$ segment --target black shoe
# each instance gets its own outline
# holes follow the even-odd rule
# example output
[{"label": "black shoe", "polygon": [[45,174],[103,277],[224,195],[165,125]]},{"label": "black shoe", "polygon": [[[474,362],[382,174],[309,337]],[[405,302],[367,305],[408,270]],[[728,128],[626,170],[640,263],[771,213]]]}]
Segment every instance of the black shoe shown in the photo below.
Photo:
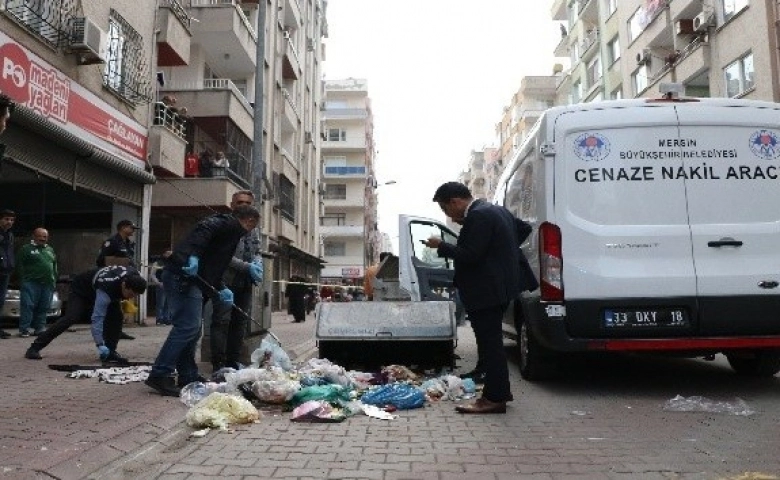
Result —
[{"label": "black shoe", "polygon": [[6,339],[11,337],[11,335],[7,332],[1,329],[0,330],[0,339]]},{"label": "black shoe", "polygon": [[181,380],[181,379],[176,383],[177,387],[181,389],[190,383],[197,382],[207,383],[206,382],[210,381],[201,375],[197,375],[196,377],[187,381]]},{"label": "black shoe", "polygon": [[29,347],[25,354],[25,358],[30,359],[37,360],[41,360],[42,356],[40,355],[39,351],[32,347]]},{"label": "black shoe", "polygon": [[149,376],[144,383],[158,392],[161,396],[169,396],[178,397],[180,394],[180,388],[176,386],[173,377],[165,376],[155,377]]},{"label": "black shoe", "polygon": [[128,340],[133,340],[136,338],[123,332],[122,332],[119,337],[119,339]]},{"label": "black shoe", "polygon": [[126,365],[130,364],[127,358],[123,357],[115,351],[111,351],[107,357],[107,358],[103,360],[104,365],[105,364]]}]

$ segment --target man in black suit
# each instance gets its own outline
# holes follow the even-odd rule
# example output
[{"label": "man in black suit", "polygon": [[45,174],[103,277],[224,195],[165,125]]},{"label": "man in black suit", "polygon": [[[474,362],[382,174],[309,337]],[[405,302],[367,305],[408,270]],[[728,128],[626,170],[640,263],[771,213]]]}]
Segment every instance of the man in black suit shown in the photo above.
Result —
[{"label": "man in black suit", "polygon": [[485,383],[482,396],[473,403],[456,407],[456,411],[463,413],[506,413],[506,402],[512,400],[507,362],[503,344],[502,317],[509,303],[523,290],[533,290],[537,283],[520,249],[520,245],[531,232],[531,226],[517,218],[505,208],[474,198],[466,186],[457,182],[447,182],[438,188],[433,199],[447,216],[463,225],[456,245],[449,244],[436,237],[429,238],[424,244],[436,249],[439,256],[453,258],[455,270],[454,281],[473,328],[478,348],[479,361],[485,372]]}]

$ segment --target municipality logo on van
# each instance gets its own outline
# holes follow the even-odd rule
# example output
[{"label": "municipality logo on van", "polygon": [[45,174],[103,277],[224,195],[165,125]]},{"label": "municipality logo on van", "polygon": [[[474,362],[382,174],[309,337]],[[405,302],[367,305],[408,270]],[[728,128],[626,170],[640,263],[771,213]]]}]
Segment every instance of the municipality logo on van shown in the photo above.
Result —
[{"label": "municipality logo on van", "polygon": [[749,142],[751,151],[759,158],[770,160],[777,158],[780,154],[780,149],[778,145],[778,135],[769,130],[759,130],[752,135]]},{"label": "municipality logo on van", "polygon": [[609,140],[601,134],[595,133],[585,133],[576,138],[574,142],[574,152],[576,156],[585,161],[599,161],[607,157],[611,150],[611,146]]}]

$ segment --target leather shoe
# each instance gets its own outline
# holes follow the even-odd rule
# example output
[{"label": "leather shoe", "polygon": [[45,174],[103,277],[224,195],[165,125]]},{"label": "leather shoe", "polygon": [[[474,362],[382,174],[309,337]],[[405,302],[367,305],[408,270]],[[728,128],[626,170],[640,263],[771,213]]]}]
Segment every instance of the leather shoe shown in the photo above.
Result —
[{"label": "leather shoe", "polygon": [[471,414],[483,414],[502,413],[506,413],[506,402],[493,402],[483,397],[476,400],[474,403],[470,404],[457,406],[455,409],[458,413]]},{"label": "leather shoe", "polygon": [[130,335],[123,332],[122,332],[119,337],[119,339],[130,340],[134,340],[135,338],[135,337]]},{"label": "leather shoe", "polygon": [[172,396],[176,397],[180,395],[180,388],[177,387],[173,378],[168,376],[155,377],[149,376],[144,383],[158,392],[161,396]]},{"label": "leather shoe", "polygon": [[39,351],[32,347],[30,347],[25,353],[25,358],[33,360],[41,360],[42,358]]}]

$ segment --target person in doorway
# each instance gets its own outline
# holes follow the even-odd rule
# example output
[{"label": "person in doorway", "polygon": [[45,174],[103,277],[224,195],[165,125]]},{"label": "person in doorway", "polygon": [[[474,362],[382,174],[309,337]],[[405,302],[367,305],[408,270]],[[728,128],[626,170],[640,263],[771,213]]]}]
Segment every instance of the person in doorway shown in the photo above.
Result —
[{"label": "person in doorway", "polygon": [[219,151],[216,153],[216,157],[214,161],[214,167],[225,168],[229,168],[230,165],[228,160],[224,153],[225,152]]},{"label": "person in doorway", "polygon": [[47,314],[50,307],[58,276],[57,263],[57,258],[53,248],[48,244],[49,232],[43,228],[36,228],[33,232],[33,237],[31,242],[21,247],[16,256],[17,261],[16,268],[17,275],[20,282],[20,304],[19,337],[29,337],[31,326],[36,337],[45,331]]},{"label": "person in doorway", "polygon": [[145,292],[147,287],[147,282],[135,268],[123,266],[108,266],[101,268],[94,268],[76,275],[72,282],[66,313],[35,339],[24,355],[26,359],[38,360],[42,358],[40,352],[60,335],[77,322],[89,321],[91,325],[91,332],[97,348],[99,357],[102,362],[127,365],[128,361],[117,352],[117,346],[121,336],[123,315],[121,303]]},{"label": "person in doorway", "polygon": [[212,154],[209,150],[204,150],[199,157],[199,169],[201,177],[213,177],[214,158]]},{"label": "person in doorway", "polygon": [[188,178],[194,178],[200,176],[200,161],[198,156],[195,152],[191,151],[185,156],[184,175]]},{"label": "person in doorway", "polygon": [[235,207],[231,213],[211,215],[198,222],[190,232],[174,247],[173,252],[163,271],[162,280],[170,306],[172,327],[158,354],[145,384],[164,396],[178,396],[182,387],[194,381],[202,381],[195,358],[196,348],[200,336],[203,305],[210,298],[218,298],[221,303],[233,304],[234,293],[223,283],[223,277],[241,239],[259,224],[260,212],[254,206],[242,205]]},{"label": "person in doorway", "polygon": [[[233,304],[214,301],[210,332],[211,361],[213,372],[225,367],[239,368],[239,362],[245,336],[246,336],[248,319],[232,306],[234,305],[245,312],[250,312],[252,298],[253,286],[263,282],[264,268],[261,253],[261,243],[258,229],[254,228],[243,236],[239,242],[223,278],[224,283],[234,294]],[[248,190],[242,190],[233,194],[230,206],[233,210],[240,206],[254,206],[254,194]]]},{"label": "person in doorway", "polygon": [[155,287],[155,295],[156,325],[170,325],[170,312],[162,280],[162,273],[165,263],[172,253],[172,250],[166,250],[162,255],[155,259],[150,268],[149,283]]},{"label": "person in doorway", "polygon": [[[14,244],[14,236],[12,229],[15,222],[16,216],[14,211],[8,209],[0,211],[0,311],[3,307],[6,299],[10,277],[15,267]],[[4,330],[0,329],[0,338],[9,338],[10,334]]]},{"label": "person in doorway", "polygon": [[386,258],[393,254],[390,252],[381,252],[379,256],[379,262],[368,267],[364,276],[363,291],[368,301],[373,301],[374,295],[374,283],[381,264]]},{"label": "person in doorway", "polygon": [[292,315],[294,319],[294,323],[300,323],[305,321],[306,309],[306,303],[305,298],[307,287],[305,278],[295,275],[290,277],[285,290],[285,295],[288,299],[288,314]]},{"label": "person in doorway", "polygon": [[[118,222],[116,226],[117,233],[105,240],[100,249],[96,261],[97,267],[103,267],[111,265],[116,265],[136,267],[135,260],[135,243],[132,237],[138,228],[132,221],[125,219]],[[121,339],[129,340],[133,340],[136,338],[121,331]]]},{"label": "person in doorway", "polygon": [[[510,387],[508,368],[503,344],[502,317],[509,303],[524,289],[534,289],[537,282],[529,268],[527,272],[521,265],[524,259],[520,248],[521,242],[531,233],[531,226],[517,218],[505,208],[479,199],[474,199],[466,186],[457,182],[446,182],[438,188],[433,198],[447,216],[463,225],[456,245],[449,244],[434,236],[424,241],[427,247],[436,248],[439,256],[453,259],[455,271],[454,282],[470,320],[476,338],[479,361],[484,369],[485,379],[481,397],[472,403],[456,407],[457,412],[469,414],[506,413],[506,403],[513,399]],[[527,278],[526,273],[531,273],[532,278]]]}]

